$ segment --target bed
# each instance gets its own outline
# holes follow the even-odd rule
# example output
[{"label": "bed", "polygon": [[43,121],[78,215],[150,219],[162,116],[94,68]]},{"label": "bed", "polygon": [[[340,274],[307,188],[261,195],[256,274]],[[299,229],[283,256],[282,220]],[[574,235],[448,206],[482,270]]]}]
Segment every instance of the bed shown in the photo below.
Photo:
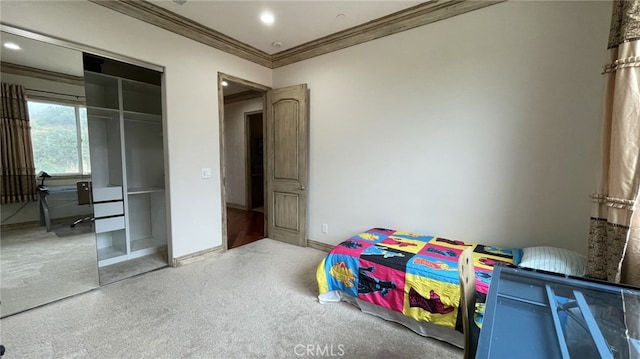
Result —
[{"label": "bed", "polygon": [[464,249],[472,247],[476,280],[477,304],[485,302],[494,265],[498,263],[518,264],[522,255],[522,250],[501,248],[384,228],[374,228],[349,238],[333,248],[317,267],[317,278],[319,289],[319,301],[323,303],[345,301],[357,306],[363,311],[404,325],[421,335],[437,338],[462,347],[463,341],[461,315],[458,310],[460,298],[460,291],[457,258]]}]

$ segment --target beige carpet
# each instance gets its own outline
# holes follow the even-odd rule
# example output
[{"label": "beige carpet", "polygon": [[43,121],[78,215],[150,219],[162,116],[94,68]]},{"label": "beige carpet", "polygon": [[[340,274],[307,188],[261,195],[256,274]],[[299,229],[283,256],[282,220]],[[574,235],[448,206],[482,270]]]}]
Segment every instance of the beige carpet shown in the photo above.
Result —
[{"label": "beige carpet", "polygon": [[1,338],[8,351],[4,358],[305,358],[327,357],[395,359],[424,358],[462,358],[462,351],[446,343],[422,337],[403,327],[363,313],[347,303],[318,304],[315,269],[325,253],[309,248],[303,248],[264,239],[183,267],[163,269],[114,283],[100,289],[6,318],[1,321]]}]

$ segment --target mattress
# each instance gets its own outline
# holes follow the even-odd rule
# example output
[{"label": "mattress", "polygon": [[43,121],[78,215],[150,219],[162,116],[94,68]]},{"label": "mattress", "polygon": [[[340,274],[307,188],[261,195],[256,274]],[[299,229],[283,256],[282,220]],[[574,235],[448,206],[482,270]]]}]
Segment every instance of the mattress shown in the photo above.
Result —
[{"label": "mattress", "polygon": [[[362,309],[387,319],[399,322],[422,335],[434,337],[457,344],[460,337],[444,330],[444,334],[434,332],[433,325],[462,332],[461,314],[459,310],[460,292],[457,258],[465,248],[473,248],[474,267],[476,275],[477,302],[481,308],[487,296],[494,264],[517,264],[522,253],[520,249],[508,249],[384,228],[373,228],[353,236],[334,247],[318,266],[317,275],[320,303],[346,301],[357,305]],[[430,323],[421,327],[421,323]]]}]

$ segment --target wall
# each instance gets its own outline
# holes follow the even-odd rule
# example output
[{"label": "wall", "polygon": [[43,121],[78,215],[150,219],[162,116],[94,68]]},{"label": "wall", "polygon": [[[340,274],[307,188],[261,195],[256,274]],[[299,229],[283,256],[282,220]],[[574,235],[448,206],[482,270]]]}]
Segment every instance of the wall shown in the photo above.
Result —
[{"label": "wall", "polygon": [[246,189],[246,145],[245,122],[245,113],[263,109],[263,98],[253,99],[229,104],[224,106],[224,128],[226,179],[226,199],[228,203],[243,207],[247,206]]},{"label": "wall", "polygon": [[[173,258],[221,245],[221,214],[217,104],[216,73],[222,72],[268,86],[279,87],[305,82],[311,87],[311,151],[308,214],[308,238],[334,245],[354,233],[377,225],[499,245],[555,244],[585,252],[589,206],[588,194],[592,191],[598,147],[601,72],[611,7],[609,2],[507,2],[274,70],[270,70],[88,2],[49,1],[45,2],[1,1],[1,22],[120,54],[165,67],[166,124]],[[213,168],[214,179],[200,179],[201,167]],[[321,223],[329,224],[329,234],[320,233]]]},{"label": "wall", "polygon": [[[586,253],[590,202],[589,197],[594,185],[598,150],[601,73],[607,41],[611,4],[607,2],[507,2],[274,70],[274,88],[308,82],[311,91],[310,162],[308,238],[333,245],[360,231],[379,226],[505,246],[556,245]],[[321,233],[321,224],[329,224],[329,234]]]},{"label": "wall", "polygon": [[[217,76],[221,72],[271,87],[273,73],[270,69],[257,65],[172,33],[86,1],[2,1],[0,5],[1,23],[19,27],[119,54],[164,67],[165,126],[168,163],[167,167],[170,205],[169,210],[173,258],[222,245],[221,197],[219,170],[220,166]],[[209,179],[201,179],[202,167],[211,167],[214,177]]]}]

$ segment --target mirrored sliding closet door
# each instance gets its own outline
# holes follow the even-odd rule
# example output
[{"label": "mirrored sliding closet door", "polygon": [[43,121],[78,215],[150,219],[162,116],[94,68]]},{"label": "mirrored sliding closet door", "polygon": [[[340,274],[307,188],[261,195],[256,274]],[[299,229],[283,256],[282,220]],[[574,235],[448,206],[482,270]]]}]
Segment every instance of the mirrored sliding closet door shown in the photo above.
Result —
[{"label": "mirrored sliding closet door", "polygon": [[82,52],[52,43],[21,36],[3,31],[0,36],[3,46],[0,56],[0,68],[2,84],[2,221],[0,231],[0,316],[7,316],[63,298],[99,287],[97,254],[91,200],[91,172]]},{"label": "mirrored sliding closet door", "polygon": [[[0,243],[0,317],[7,316],[168,265],[167,197],[165,167],[166,138],[164,131],[162,96],[162,68],[122,57],[131,63],[117,60],[118,55],[0,24],[3,48],[0,57],[2,84],[2,182],[2,216]],[[104,58],[95,53],[109,54]]]}]

